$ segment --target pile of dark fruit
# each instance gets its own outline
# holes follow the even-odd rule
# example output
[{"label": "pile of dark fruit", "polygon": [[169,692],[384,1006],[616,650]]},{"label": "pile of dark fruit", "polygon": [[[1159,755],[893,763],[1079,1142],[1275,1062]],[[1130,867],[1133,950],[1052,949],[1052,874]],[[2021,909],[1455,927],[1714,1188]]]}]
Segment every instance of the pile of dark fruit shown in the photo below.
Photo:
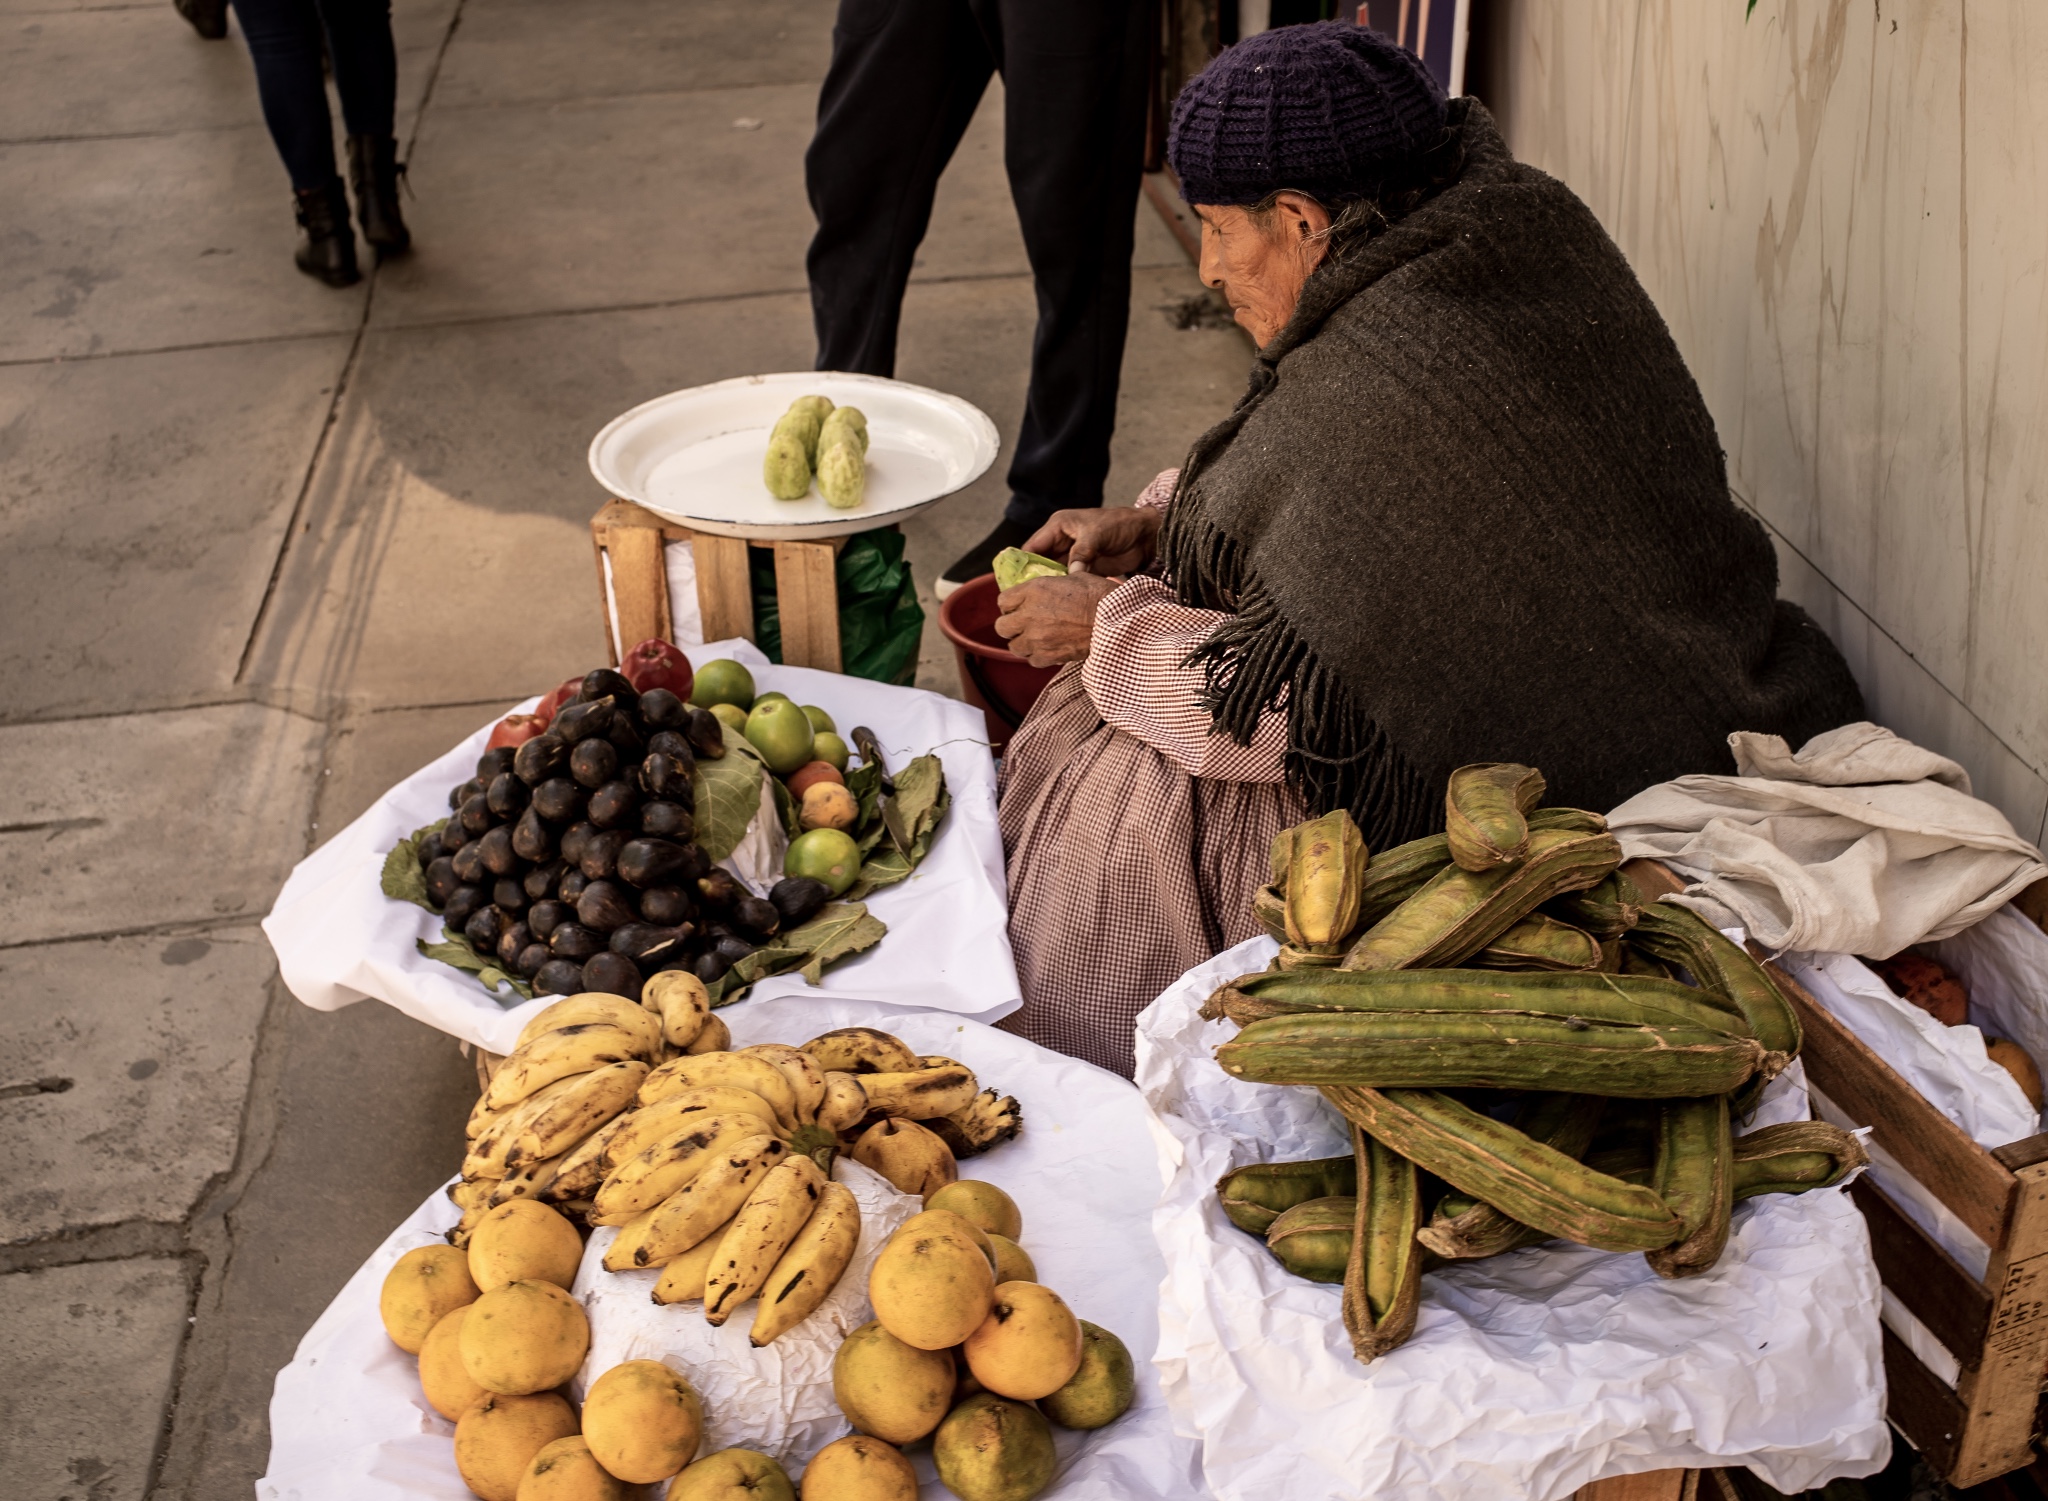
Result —
[{"label": "pile of dark fruit", "polygon": [[687,969],[709,986],[771,936],[806,922],[831,895],[823,881],[800,877],[783,879],[762,899],[710,859],[695,841],[695,766],[727,754],[722,727],[711,713],[687,704],[689,664],[683,661],[679,692],[605,667],[564,683],[530,715],[512,715],[495,728],[473,778],[450,791],[451,818],[417,845],[428,901],[480,956],[531,983],[537,993],[610,992],[638,999],[646,978],[661,970]]}]

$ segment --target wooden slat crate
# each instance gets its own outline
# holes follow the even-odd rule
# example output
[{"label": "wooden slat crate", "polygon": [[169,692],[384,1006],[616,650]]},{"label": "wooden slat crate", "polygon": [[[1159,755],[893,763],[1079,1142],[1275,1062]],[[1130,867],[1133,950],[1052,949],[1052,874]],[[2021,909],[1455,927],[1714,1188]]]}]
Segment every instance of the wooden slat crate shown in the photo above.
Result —
[{"label": "wooden slat crate", "polygon": [[[1876,1263],[1885,1288],[1957,1358],[1962,1370],[1953,1388],[1923,1363],[1888,1327],[1882,1334],[1890,1419],[1948,1484],[1962,1489],[2033,1463],[2036,1416],[2048,1370],[2048,1134],[2036,1135],[1987,1152],[1775,965],[1766,965],[1799,1014],[1805,1034],[1802,1056],[1807,1077],[1825,1112],[1845,1124],[1871,1127],[1871,1138],[1990,1248],[1990,1263],[1981,1281],[1927,1234],[1866,1175],[1850,1189],[1869,1225]],[[1625,868],[1648,896],[1679,890],[1682,883],[1661,866],[1637,860]]]}]

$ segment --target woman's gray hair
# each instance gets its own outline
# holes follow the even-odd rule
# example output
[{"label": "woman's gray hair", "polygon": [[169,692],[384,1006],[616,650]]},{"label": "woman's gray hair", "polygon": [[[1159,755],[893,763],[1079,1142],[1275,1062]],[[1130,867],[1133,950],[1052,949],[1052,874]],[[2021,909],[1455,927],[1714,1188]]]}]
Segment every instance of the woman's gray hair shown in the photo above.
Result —
[{"label": "woman's gray hair", "polygon": [[1249,208],[1247,213],[1263,229],[1269,226],[1279,198],[1288,192],[1316,203],[1330,215],[1330,225],[1314,238],[1325,242],[1333,259],[1391,226],[1458,178],[1464,164],[1461,131],[1447,131],[1443,140],[1415,159],[1407,172],[1379,184],[1376,192],[1328,203],[1304,190],[1278,187]]}]

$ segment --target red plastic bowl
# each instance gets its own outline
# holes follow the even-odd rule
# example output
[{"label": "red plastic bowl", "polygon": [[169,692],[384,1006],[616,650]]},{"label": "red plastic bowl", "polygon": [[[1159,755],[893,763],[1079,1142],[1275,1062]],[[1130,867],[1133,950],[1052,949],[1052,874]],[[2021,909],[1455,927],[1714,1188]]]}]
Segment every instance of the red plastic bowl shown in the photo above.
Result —
[{"label": "red plastic bowl", "polygon": [[939,625],[955,649],[965,700],[983,710],[992,747],[1000,751],[1058,669],[1035,667],[1009,650],[994,628],[999,590],[993,573],[966,582],[940,604]]}]

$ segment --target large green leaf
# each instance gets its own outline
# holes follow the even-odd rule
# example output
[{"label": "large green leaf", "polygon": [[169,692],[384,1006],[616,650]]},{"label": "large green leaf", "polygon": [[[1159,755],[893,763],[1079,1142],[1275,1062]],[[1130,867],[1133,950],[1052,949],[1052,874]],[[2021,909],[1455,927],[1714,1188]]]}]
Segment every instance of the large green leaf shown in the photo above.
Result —
[{"label": "large green leaf", "polygon": [[419,859],[419,846],[426,837],[444,828],[449,820],[445,818],[417,830],[410,836],[399,841],[386,856],[380,877],[380,887],[384,895],[391,899],[411,902],[429,911],[437,911],[428,899],[423,869]]},{"label": "large green leaf", "polygon": [[717,760],[698,758],[694,774],[696,842],[713,862],[726,859],[744,838],[759,809],[764,766],[755,748],[731,727],[721,724],[727,753]]},{"label": "large green leaf", "polygon": [[812,986],[822,983],[823,970],[839,959],[874,946],[887,932],[886,925],[869,914],[865,905],[857,902],[826,903],[810,921],[777,937],[772,946],[759,948],[733,966],[719,981],[707,987],[715,1007],[739,1000],[756,981],[798,969]]},{"label": "large green leaf", "polygon": [[[857,879],[845,896],[858,902],[876,890],[904,881],[925,857],[950,806],[950,795],[939,758],[928,754],[915,758],[895,779],[895,795],[891,803],[910,846],[907,851],[898,848],[892,839],[875,838],[861,846],[866,856]],[[882,828],[878,814],[876,832]]]},{"label": "large green leaf", "polygon": [[512,992],[521,999],[530,999],[535,994],[530,984],[500,968],[494,959],[487,959],[480,955],[464,935],[450,932],[444,925],[442,942],[430,944],[424,939],[416,940],[418,951],[430,958],[475,975],[485,988],[496,996],[501,986],[509,986]]}]

